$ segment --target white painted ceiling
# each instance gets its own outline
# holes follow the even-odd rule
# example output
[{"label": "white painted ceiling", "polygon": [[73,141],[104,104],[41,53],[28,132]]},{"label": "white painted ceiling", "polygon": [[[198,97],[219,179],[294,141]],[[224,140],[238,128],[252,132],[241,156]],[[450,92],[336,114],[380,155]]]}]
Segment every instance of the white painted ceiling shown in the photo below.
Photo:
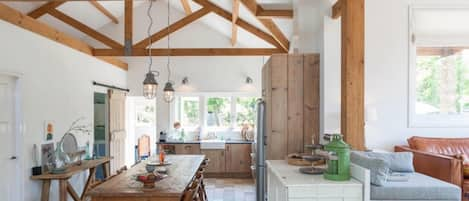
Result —
[{"label": "white painted ceiling", "polygon": [[[112,23],[110,19],[105,16],[101,13],[88,2],[84,1],[71,1],[65,3],[57,8],[57,9],[79,21],[96,30],[99,30],[104,27],[115,26],[123,27]],[[227,37],[231,37],[231,23],[214,14],[210,14],[198,20]],[[39,20],[59,30],[81,39],[88,38],[86,35],[49,15],[47,14],[39,18]],[[122,23],[122,17],[124,13],[124,5],[123,1],[99,1],[104,7],[120,20],[119,23]],[[263,47],[271,47],[271,45],[267,44],[251,34],[239,28],[238,41],[246,46],[253,44],[260,45]],[[262,7],[271,9],[280,8],[292,8],[295,0],[258,0]],[[44,2],[38,1],[30,2],[6,2],[6,4],[24,13],[27,13],[41,6]],[[240,18],[261,29],[268,33],[264,26],[243,6],[240,6]],[[273,19],[282,31],[288,38],[292,38],[293,26],[293,19]],[[232,12],[232,0],[212,0],[212,2],[228,11]],[[183,9],[182,5],[179,0],[169,0],[171,5],[172,9],[182,13]],[[147,5],[146,0],[135,0],[134,5],[134,9],[138,10],[138,7]],[[197,4],[191,1],[191,6],[193,11],[201,7]],[[166,14],[159,18],[166,18]],[[167,2],[168,0],[156,0]],[[172,19],[173,22],[179,19]],[[142,33],[147,30],[141,30]],[[164,2],[157,2],[160,4]]]}]

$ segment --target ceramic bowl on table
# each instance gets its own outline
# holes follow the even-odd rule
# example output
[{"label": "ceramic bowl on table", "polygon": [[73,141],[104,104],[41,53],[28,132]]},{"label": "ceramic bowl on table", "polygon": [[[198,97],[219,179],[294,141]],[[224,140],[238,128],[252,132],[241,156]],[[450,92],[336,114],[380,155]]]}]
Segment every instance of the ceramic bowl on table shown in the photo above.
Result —
[{"label": "ceramic bowl on table", "polygon": [[142,183],[144,188],[154,188],[156,182],[161,180],[165,178],[166,176],[161,174],[155,173],[147,173],[138,175],[137,176],[136,180]]},{"label": "ceramic bowl on table", "polygon": [[151,163],[147,163],[145,167],[146,171],[149,173],[153,173],[157,167],[157,165]]}]

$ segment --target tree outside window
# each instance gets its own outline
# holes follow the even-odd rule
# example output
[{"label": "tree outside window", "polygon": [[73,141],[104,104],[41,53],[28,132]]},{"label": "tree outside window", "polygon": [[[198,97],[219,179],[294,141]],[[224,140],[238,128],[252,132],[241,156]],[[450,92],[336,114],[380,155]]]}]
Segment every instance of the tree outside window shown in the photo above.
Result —
[{"label": "tree outside window", "polygon": [[[418,49],[416,76],[416,91],[417,97],[415,110],[417,114],[445,114],[449,115],[469,113],[469,68],[468,61],[469,57],[468,50],[460,48],[430,48],[426,47]],[[434,54],[435,51],[439,54]]]},{"label": "tree outside window", "polygon": [[238,127],[242,127],[244,123],[245,124],[248,124],[254,127],[257,109],[256,108],[257,102],[257,98],[251,97],[239,97],[237,98],[236,99],[236,115],[237,113],[236,122]]},{"label": "tree outside window", "polygon": [[223,127],[227,128],[231,127],[231,100],[230,98],[220,97],[211,97],[207,99],[207,126],[210,127]]}]

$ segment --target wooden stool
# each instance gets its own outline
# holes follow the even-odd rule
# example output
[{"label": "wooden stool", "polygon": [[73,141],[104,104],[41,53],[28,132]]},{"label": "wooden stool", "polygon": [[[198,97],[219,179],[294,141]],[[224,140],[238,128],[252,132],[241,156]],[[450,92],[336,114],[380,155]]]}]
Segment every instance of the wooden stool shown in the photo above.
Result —
[{"label": "wooden stool", "polygon": [[201,201],[200,197],[199,196],[200,181],[197,179],[195,179],[190,186],[185,192],[183,196],[182,201]]},{"label": "wooden stool", "polygon": [[[199,187],[200,185],[198,193],[200,198],[202,201],[206,201],[207,200],[207,196],[204,182],[204,173],[203,175],[204,171],[203,168],[200,168],[198,173],[197,173],[196,177],[199,182]],[[201,169],[203,170],[200,170]]]}]

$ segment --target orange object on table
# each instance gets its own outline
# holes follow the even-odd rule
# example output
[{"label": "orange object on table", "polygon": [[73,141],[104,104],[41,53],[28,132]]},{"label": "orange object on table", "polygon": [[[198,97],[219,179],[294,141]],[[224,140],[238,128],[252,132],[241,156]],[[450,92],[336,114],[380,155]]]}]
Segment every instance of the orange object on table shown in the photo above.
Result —
[{"label": "orange object on table", "polygon": [[164,150],[160,149],[161,150],[159,155],[159,159],[161,164],[164,164],[165,158],[165,154]]}]

